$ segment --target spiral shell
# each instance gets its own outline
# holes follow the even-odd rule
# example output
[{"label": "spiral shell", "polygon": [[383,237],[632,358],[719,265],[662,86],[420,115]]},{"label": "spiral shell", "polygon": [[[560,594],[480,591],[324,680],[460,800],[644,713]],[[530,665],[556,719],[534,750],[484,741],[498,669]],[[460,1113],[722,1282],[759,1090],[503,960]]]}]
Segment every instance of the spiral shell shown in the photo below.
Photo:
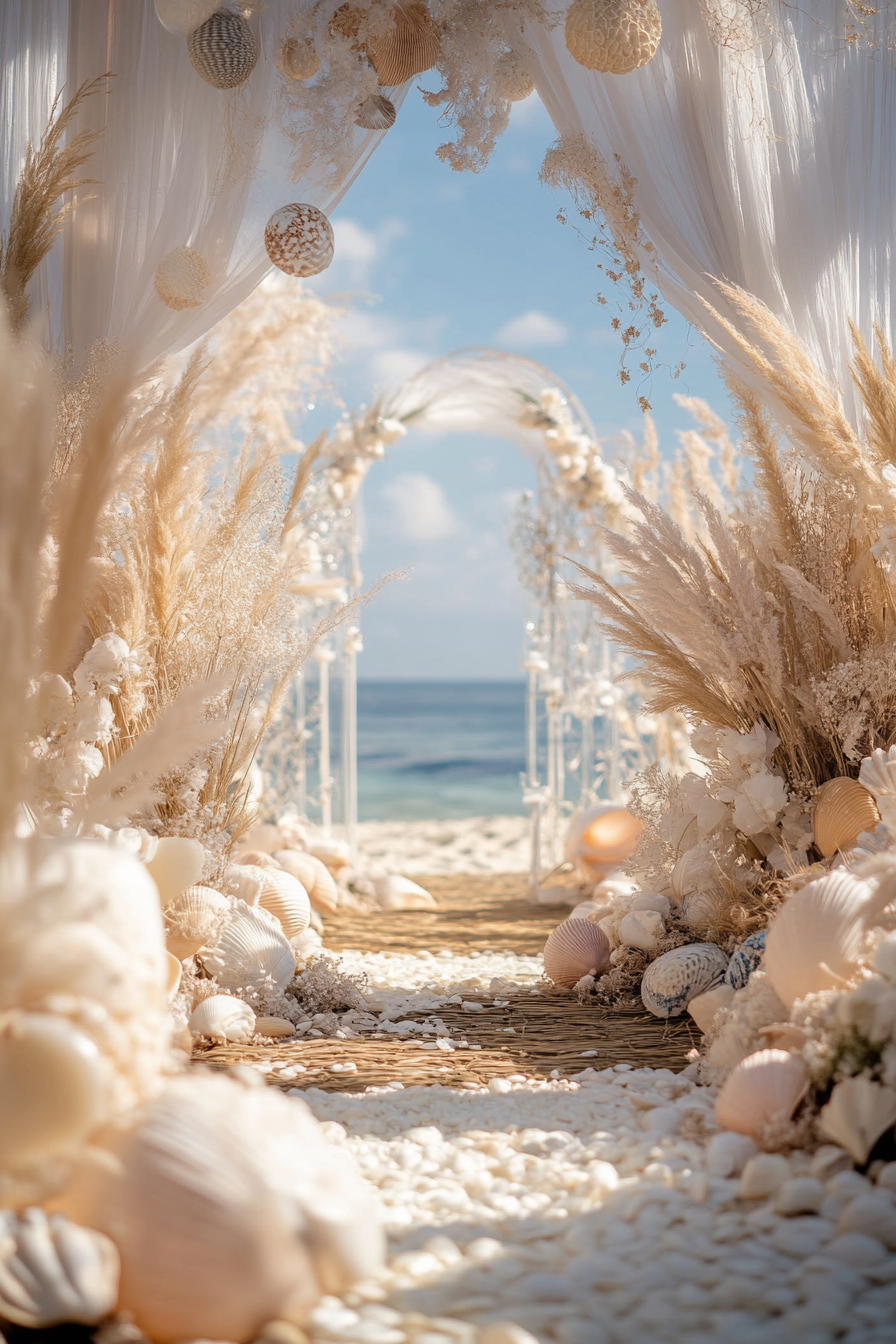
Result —
[{"label": "spiral shell", "polygon": [[752,1054],[736,1065],[728,1075],[716,1100],[715,1115],[719,1127],[755,1137],[770,1123],[790,1119],[809,1090],[810,1080],[806,1066],[800,1056],[769,1048]]},{"label": "spiral shell", "polygon": [[377,131],[390,129],[394,124],[396,119],[396,109],[394,104],[390,99],[378,94],[371,94],[361,103],[355,118],[355,124],[364,129]]},{"label": "spiral shell", "polygon": [[284,75],[293,80],[306,80],[312,78],[320,68],[320,58],[313,43],[309,40],[299,37],[288,37],[281,43],[277,56],[277,66]]},{"label": "spiral shell", "polygon": [[229,907],[225,898],[215,890],[201,885],[194,885],[181,892],[165,910],[166,945],[169,952],[182,961],[191,956],[210,943],[215,941],[222,928]]},{"label": "spiral shell", "polygon": [[324,271],[332,262],[334,250],[334,237],[332,227],[326,215],[312,204],[294,203],[283,206],[270,217],[265,228],[264,240],[267,253],[272,263],[285,273],[299,277],[310,277]]},{"label": "spiral shell", "polygon": [[245,1043],[256,1033],[256,1017],[251,1008],[240,999],[227,995],[211,995],[198,1004],[190,1017],[189,1029],[192,1034],[207,1037],[217,1042]]},{"label": "spiral shell", "polygon": [[609,968],[610,944],[603,930],[588,920],[565,920],[552,931],[547,940],[544,950],[544,972],[558,987],[569,989],[585,976],[602,974]]},{"label": "spiral shell", "polygon": [[817,1126],[822,1134],[844,1147],[859,1165],[865,1163],[878,1139],[896,1123],[896,1090],[882,1085],[861,1075],[839,1082],[833,1089],[830,1099],[818,1115]]},{"label": "spiral shell", "polygon": [[729,960],[717,945],[710,943],[697,943],[675,948],[659,957],[648,966],[641,983],[641,997],[646,1008],[656,1016],[664,1018],[680,1015],[694,998],[722,983]]},{"label": "spiral shell", "polygon": [[382,86],[394,87],[433,67],[441,57],[441,39],[439,29],[426,5],[418,0],[399,0],[393,11],[393,26],[387,33],[371,40],[368,46],[368,55]]},{"label": "spiral shell", "polygon": [[304,887],[298,880],[285,871],[274,869],[265,869],[258,895],[258,905],[269,912],[280,924],[287,939],[297,937],[307,928],[311,917],[311,909],[308,896]]},{"label": "spiral shell", "polygon": [[786,901],[766,931],[764,967],[769,982],[788,1009],[809,994],[839,987],[857,971],[864,949],[866,929],[865,907],[872,894],[871,886],[844,869],[838,869],[809,884]]},{"label": "spiral shell", "polygon": [[862,831],[873,831],[880,821],[880,813],[872,793],[858,781],[848,777],[840,777],[829,781],[818,790],[815,800],[814,823],[815,842],[824,857],[831,857],[838,852],[851,849]]},{"label": "spiral shell", "polygon": [[163,909],[182,892],[199,881],[205,862],[205,851],[198,841],[182,837],[161,837],[153,856],[145,865],[158,889],[160,903]]},{"label": "spiral shell", "polygon": [[249,23],[239,14],[225,10],[218,10],[188,36],[187,44],[190,61],[199,76],[207,83],[218,89],[225,90],[241,85],[252,73],[258,58],[257,45]]},{"label": "spiral shell", "polygon": [[757,969],[763,957],[766,939],[766,931],[762,930],[747,937],[732,954],[725,976],[725,982],[735,990],[743,989],[753,972]]},{"label": "spiral shell", "polygon": [[565,852],[567,858],[575,863],[596,881],[605,877],[631,856],[640,840],[644,825],[618,803],[602,802],[594,805],[572,818],[566,837]]},{"label": "spiral shell", "polygon": [[175,311],[201,306],[204,300],[204,293],[211,281],[211,271],[202,254],[194,248],[184,246],[175,248],[167,254],[157,268],[154,277],[154,284],[157,295],[166,306]]},{"label": "spiral shell", "polygon": [[565,36],[567,49],[576,61],[587,68],[605,73],[624,74],[638,69],[653,57],[659,45],[662,29],[660,13],[655,0],[573,0],[566,17]]},{"label": "spiral shell", "polygon": [[118,1294],[120,1265],[118,1253],[112,1241],[101,1233],[75,1224],[59,1213],[48,1216],[43,1209],[32,1207],[17,1214],[9,1210],[0,1210],[0,1318],[31,1329],[47,1327],[66,1321],[94,1325],[114,1310]]},{"label": "spiral shell", "polygon": [[283,991],[295,973],[295,960],[293,952],[281,928],[274,918],[265,911],[239,901],[215,946],[200,953],[199,959],[210,976],[214,977],[222,988],[230,990],[270,986]]},{"label": "spiral shell", "polygon": [[492,88],[496,96],[509,102],[522,101],[534,92],[534,81],[528,69],[514,52],[507,52],[497,62],[492,80]]},{"label": "spiral shell", "polygon": [[294,850],[276,850],[273,857],[285,871],[294,877],[305,887],[312,907],[322,913],[333,914],[338,907],[338,890],[335,882],[326,865],[319,859],[309,854]]}]

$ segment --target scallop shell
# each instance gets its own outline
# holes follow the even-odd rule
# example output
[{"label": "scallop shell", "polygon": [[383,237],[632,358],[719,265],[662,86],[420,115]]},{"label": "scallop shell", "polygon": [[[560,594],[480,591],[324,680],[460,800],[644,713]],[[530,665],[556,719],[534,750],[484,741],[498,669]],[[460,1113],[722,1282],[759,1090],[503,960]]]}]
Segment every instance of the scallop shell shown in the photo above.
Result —
[{"label": "scallop shell", "polygon": [[809,1090],[810,1080],[806,1065],[799,1056],[780,1050],[768,1049],[751,1054],[735,1066],[726,1079],[716,1100],[715,1115],[719,1127],[755,1137],[770,1123],[790,1119]]},{"label": "scallop shell", "polygon": [[337,872],[343,868],[350,865],[351,859],[350,848],[346,841],[324,837],[317,837],[308,846],[308,852],[322,861],[330,872]]},{"label": "scallop shell", "polygon": [[258,48],[249,23],[239,14],[225,10],[218,10],[188,36],[187,44],[190,61],[199,76],[207,83],[218,89],[225,90],[241,85],[252,73],[258,58]]},{"label": "scallop shell", "polygon": [[166,306],[175,311],[201,306],[204,300],[205,292],[212,279],[210,268],[201,253],[192,247],[176,247],[167,254],[157,268],[154,277],[154,284],[157,295]]},{"label": "scallop shell", "polygon": [[288,37],[281,43],[277,56],[277,65],[281,72],[289,78],[296,80],[306,80],[312,78],[320,68],[320,58],[314,45],[310,40],[299,37]]},{"label": "scallop shell", "polygon": [[896,1123],[896,1090],[872,1081],[864,1076],[855,1076],[836,1084],[826,1105],[822,1108],[816,1123],[821,1133],[846,1149],[858,1164],[863,1165],[880,1137]]},{"label": "scallop shell", "polygon": [[725,978],[726,983],[736,990],[743,989],[752,973],[758,968],[764,954],[766,938],[766,929],[747,937],[739,946],[731,956]]},{"label": "scallop shell", "polygon": [[163,909],[183,891],[198,882],[205,864],[205,850],[197,840],[181,837],[161,837],[155,853],[145,866],[158,887],[160,903]]},{"label": "scallop shell", "polygon": [[294,203],[283,206],[268,219],[264,235],[265,248],[272,263],[285,273],[299,277],[309,277],[324,271],[332,262],[334,251],[334,237],[332,227],[326,215],[312,204]]},{"label": "scallop shell", "polygon": [[273,856],[284,870],[300,881],[307,891],[312,907],[325,914],[333,914],[338,907],[338,891],[335,881],[324,863],[314,856],[300,851],[290,850],[276,850]]},{"label": "scallop shell", "polygon": [[529,71],[518,56],[513,52],[508,52],[497,61],[492,79],[492,89],[496,96],[510,102],[522,101],[534,91],[534,81]]},{"label": "scallop shell", "polygon": [[681,907],[681,919],[685,926],[694,932],[714,930],[717,925],[720,913],[720,899],[718,893],[696,890],[685,897]]},{"label": "scallop shell", "polygon": [[662,29],[660,13],[655,0],[574,0],[566,15],[565,38],[568,51],[577,62],[589,69],[614,74],[626,74],[638,69],[653,57],[659,45]]},{"label": "scallop shell", "polygon": [[729,1007],[734,997],[735,990],[728,983],[724,983],[690,1000],[688,1004],[688,1013],[694,1020],[700,1031],[704,1034],[708,1032],[718,1012]]},{"label": "scallop shell", "polygon": [[311,916],[309,898],[303,885],[288,873],[281,870],[264,869],[264,879],[259,890],[258,905],[269,912],[279,922],[287,939],[299,936],[308,926]]},{"label": "scallop shell", "polygon": [[293,952],[281,928],[274,918],[265,911],[237,901],[237,907],[226,924],[222,934],[215,946],[200,953],[199,958],[207,972],[224,989],[273,987],[283,991],[295,973],[295,960]]},{"label": "scallop shell", "polygon": [[240,999],[227,995],[211,995],[198,1004],[190,1017],[189,1029],[192,1034],[207,1037],[218,1042],[245,1043],[256,1033],[256,1017],[251,1008]]},{"label": "scallop shell", "polygon": [[282,866],[271,854],[258,850],[245,850],[240,852],[235,861],[237,865],[279,869]]},{"label": "scallop shell", "polygon": [[567,858],[575,863],[595,880],[605,877],[632,855],[640,840],[644,825],[617,802],[600,802],[581,812],[571,820],[566,837],[565,852]]},{"label": "scallop shell", "polygon": [[100,1232],[74,1224],[61,1214],[47,1215],[43,1209],[31,1207],[17,1214],[9,1210],[0,1211],[0,1317],[31,1330],[70,1321],[93,1326],[112,1312],[117,1301],[120,1270],[119,1255],[112,1241]]},{"label": "scallop shell", "polygon": [[292,1036],[296,1034],[296,1027],[286,1019],[270,1016],[260,1016],[255,1019],[255,1034],[273,1038],[283,1038]]},{"label": "scallop shell", "polygon": [[559,987],[569,989],[585,976],[603,974],[610,966],[610,943],[602,929],[588,920],[566,920],[554,929],[548,937],[544,950],[544,973]]},{"label": "scallop shell", "polygon": [[203,23],[219,8],[220,0],[155,0],[156,13],[160,22],[169,32],[185,37]]},{"label": "scallop shell", "polygon": [[723,981],[729,960],[718,946],[712,943],[698,943],[675,948],[659,957],[648,966],[641,983],[641,997],[646,1008],[656,1016],[666,1018],[680,1015],[694,998],[714,988]]},{"label": "scallop shell", "polygon": [[165,910],[166,944],[169,952],[182,961],[198,952],[201,948],[215,941],[222,928],[229,906],[225,898],[215,890],[201,885],[193,885],[182,892]]},{"label": "scallop shell", "polygon": [[396,109],[394,104],[390,99],[378,94],[371,94],[361,103],[355,118],[355,124],[361,128],[376,131],[387,130],[394,125],[396,118]]},{"label": "scallop shell", "polygon": [[880,813],[873,796],[861,783],[848,777],[841,777],[829,781],[818,790],[815,800],[814,823],[815,842],[824,857],[831,857],[838,852],[851,849],[862,832],[873,831],[880,821]]},{"label": "scallop shell", "polygon": [[654,951],[666,931],[661,914],[654,910],[631,910],[619,922],[618,939],[620,945],[632,947],[647,951]]},{"label": "scallop shell", "polygon": [[394,24],[390,31],[369,41],[367,54],[378,76],[380,85],[394,87],[431,68],[439,61],[441,54],[441,39],[439,29],[426,5],[415,0],[399,0],[393,11]]},{"label": "scallop shell", "polygon": [[838,869],[809,884],[786,901],[766,931],[764,968],[771,986],[789,1009],[808,994],[839,987],[857,971],[864,950],[866,926],[865,918],[866,906],[872,896],[873,888],[844,869]]},{"label": "scallop shell", "polygon": [[392,875],[374,880],[374,890],[376,899],[382,910],[431,910],[437,908],[436,902],[430,893],[411,880],[398,875]]}]

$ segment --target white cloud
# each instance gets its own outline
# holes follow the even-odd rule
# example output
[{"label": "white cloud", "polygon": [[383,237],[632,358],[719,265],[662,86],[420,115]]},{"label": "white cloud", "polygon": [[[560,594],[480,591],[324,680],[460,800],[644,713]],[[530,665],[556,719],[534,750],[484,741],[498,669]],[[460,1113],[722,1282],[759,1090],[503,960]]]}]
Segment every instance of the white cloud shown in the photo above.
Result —
[{"label": "white cloud", "polygon": [[408,541],[421,542],[443,540],[458,531],[459,523],[440,485],[431,477],[421,473],[404,473],[397,476],[382,489],[381,495],[392,507],[392,526],[399,536]]},{"label": "white cloud", "polygon": [[533,92],[526,98],[511,105],[509,126],[511,130],[526,132],[537,130],[549,133],[553,131],[553,125],[547,112],[537,92]]},{"label": "white cloud", "polygon": [[431,361],[431,357],[417,350],[401,347],[394,347],[381,350],[369,362],[369,377],[379,388],[392,390],[415,374]]},{"label": "white cloud", "polygon": [[351,217],[338,216],[332,220],[334,235],[334,260],[330,268],[323,275],[323,281],[330,285],[344,281],[353,284],[364,284],[370,279],[378,263],[382,262],[395,242],[407,236],[408,228],[404,220],[394,217],[384,218],[374,230],[368,229]]},{"label": "white cloud", "polygon": [[522,349],[562,345],[566,343],[569,333],[566,325],[549,315],[538,310],[532,310],[510,320],[502,326],[495,336],[495,340],[498,344],[508,347]]}]

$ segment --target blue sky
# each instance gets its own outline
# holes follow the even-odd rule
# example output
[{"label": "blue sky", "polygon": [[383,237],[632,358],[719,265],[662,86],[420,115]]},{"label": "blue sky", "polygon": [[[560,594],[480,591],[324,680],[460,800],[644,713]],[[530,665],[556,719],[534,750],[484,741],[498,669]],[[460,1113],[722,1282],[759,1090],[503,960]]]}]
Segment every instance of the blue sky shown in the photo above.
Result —
[{"label": "blue sky", "polygon": [[[549,366],[582,400],[612,460],[612,441],[622,428],[641,435],[638,390],[650,397],[664,452],[674,453],[677,429],[689,426],[689,417],[672,401],[675,390],[704,397],[724,416],[728,405],[706,345],[672,310],[656,341],[659,369],[648,386],[619,384],[620,343],[595,295],[611,292],[592,254],[570,226],[557,222],[558,210],[569,203],[537,182],[543,153],[556,136],[537,98],[515,106],[511,123],[490,166],[479,175],[454,173],[435,158],[436,147],[451,135],[416,91],[407,98],[392,129],[333,217],[337,241],[336,261],[313,285],[324,296],[353,296],[342,330],[348,345],[337,378],[346,404],[356,407],[436,357],[466,345],[488,345],[520,352]],[[407,581],[391,585],[363,615],[365,649],[358,675],[370,678],[505,678],[518,676],[525,606],[507,543],[513,499],[533,483],[531,467],[513,446],[501,440],[476,436],[438,437],[416,433],[391,448],[387,460],[373,467],[364,491],[366,581],[395,568],[407,571]],[[685,360],[687,368],[676,383],[665,368]]]}]

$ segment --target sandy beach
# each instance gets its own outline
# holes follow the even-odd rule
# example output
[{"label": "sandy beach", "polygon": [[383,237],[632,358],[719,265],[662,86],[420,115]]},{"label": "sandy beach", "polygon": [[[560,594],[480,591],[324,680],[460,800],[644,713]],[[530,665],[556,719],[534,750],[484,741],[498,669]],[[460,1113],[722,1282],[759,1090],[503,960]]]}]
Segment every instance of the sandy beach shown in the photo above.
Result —
[{"label": "sandy beach", "polygon": [[358,826],[359,848],[358,868],[368,876],[376,877],[394,873],[410,876],[421,875],[446,875],[456,873],[520,873],[528,870],[528,818],[515,816],[488,816],[438,821],[364,822]]}]

